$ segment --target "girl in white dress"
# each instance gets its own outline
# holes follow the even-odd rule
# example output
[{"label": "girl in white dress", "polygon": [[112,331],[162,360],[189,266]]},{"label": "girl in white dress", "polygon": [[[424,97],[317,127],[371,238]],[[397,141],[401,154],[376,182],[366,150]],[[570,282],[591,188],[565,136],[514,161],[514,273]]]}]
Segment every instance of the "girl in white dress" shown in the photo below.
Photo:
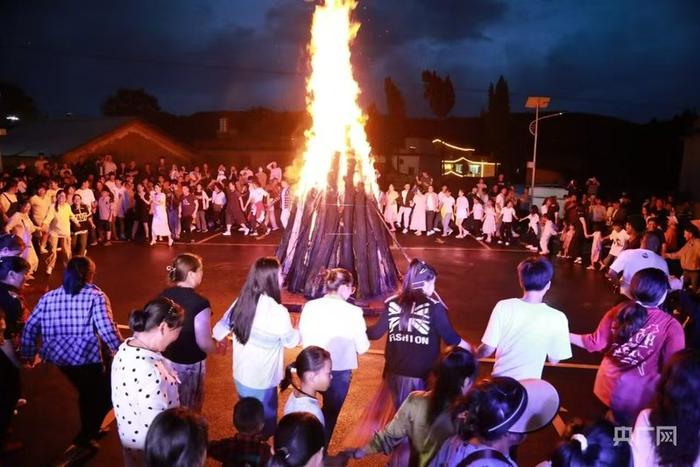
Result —
[{"label": "girl in white dress", "polygon": [[490,243],[496,231],[496,212],[493,201],[489,200],[485,209],[484,214],[484,219],[483,223],[482,232],[486,237],[486,242]]},{"label": "girl in white dress", "polygon": [[395,231],[395,225],[398,220],[398,210],[397,201],[399,194],[394,188],[393,184],[390,184],[388,189],[384,196],[384,218],[385,222],[389,225],[391,232]]},{"label": "girl in white dress", "polygon": [[152,239],[150,244],[153,245],[156,243],[158,237],[167,237],[169,246],[172,246],[173,242],[168,222],[166,207],[166,195],[162,191],[162,187],[157,183],[154,187],[154,191],[151,196],[151,208],[153,216],[152,225]]},{"label": "girl in white dress", "polygon": [[416,191],[412,202],[414,206],[410,226],[410,230],[415,230],[415,235],[420,236],[426,229],[426,196],[418,189]]},{"label": "girl in white dress", "polygon": [[464,193],[464,190],[460,189],[458,192],[458,196],[456,200],[456,220],[455,222],[458,229],[458,234],[455,238],[464,238],[468,235],[468,231],[464,228],[463,224],[465,220],[469,215],[469,208],[468,201]]}]

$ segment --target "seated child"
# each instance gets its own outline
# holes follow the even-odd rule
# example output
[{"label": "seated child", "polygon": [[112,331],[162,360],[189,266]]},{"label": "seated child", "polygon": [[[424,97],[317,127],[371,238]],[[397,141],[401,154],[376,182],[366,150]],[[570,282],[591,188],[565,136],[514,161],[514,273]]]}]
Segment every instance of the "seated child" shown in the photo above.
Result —
[{"label": "seated child", "polygon": [[226,438],[209,442],[208,456],[222,463],[224,467],[266,466],[271,456],[271,446],[262,436],[264,425],[264,411],[262,403],[257,399],[250,397],[245,397],[240,399],[234,408],[233,415],[233,424],[237,432],[232,438]]}]

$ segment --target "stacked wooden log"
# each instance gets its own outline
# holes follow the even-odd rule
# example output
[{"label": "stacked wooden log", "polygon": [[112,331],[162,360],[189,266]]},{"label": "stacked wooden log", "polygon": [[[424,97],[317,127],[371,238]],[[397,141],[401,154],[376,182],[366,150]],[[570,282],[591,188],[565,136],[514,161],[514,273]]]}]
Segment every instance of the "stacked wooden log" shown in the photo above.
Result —
[{"label": "stacked wooden log", "polygon": [[[366,191],[363,183],[353,184],[356,160],[348,157],[347,167],[339,167],[340,156],[336,154],[328,178],[327,186],[320,190],[312,190],[302,199],[296,198],[290,217],[290,222],[278,247],[277,254],[286,277],[286,286],[290,292],[303,294],[309,298],[316,298],[322,295],[322,275],[328,268],[342,267],[352,272],[356,281],[358,300],[386,296],[395,290],[399,281],[397,268],[390,250],[388,233],[374,196]],[[340,169],[345,169],[344,186],[342,193],[336,188],[337,175]]]}]

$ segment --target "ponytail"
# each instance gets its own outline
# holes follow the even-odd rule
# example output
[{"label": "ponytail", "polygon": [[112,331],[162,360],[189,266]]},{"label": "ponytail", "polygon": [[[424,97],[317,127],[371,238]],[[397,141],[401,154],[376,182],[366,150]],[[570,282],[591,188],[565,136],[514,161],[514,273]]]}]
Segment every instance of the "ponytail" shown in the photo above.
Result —
[{"label": "ponytail", "polygon": [[633,335],[637,333],[647,320],[648,314],[647,308],[636,302],[629,301],[622,305],[615,318],[613,325],[613,335],[617,344],[623,344],[629,340]]},{"label": "ponytail", "polygon": [[[326,362],[331,360],[331,354],[326,350],[317,346],[310,346],[303,349],[297,356],[295,360],[286,367],[284,379],[280,382],[280,389],[285,390],[291,385],[293,386],[292,379],[292,375],[295,371],[300,380],[303,380],[305,373],[310,372],[316,372],[321,370]],[[295,385],[295,389],[300,390]]]},{"label": "ponytail", "polygon": [[200,256],[190,253],[184,253],[177,256],[174,260],[172,264],[166,267],[168,281],[174,284],[185,281],[189,272],[198,272],[203,266],[202,258]]}]

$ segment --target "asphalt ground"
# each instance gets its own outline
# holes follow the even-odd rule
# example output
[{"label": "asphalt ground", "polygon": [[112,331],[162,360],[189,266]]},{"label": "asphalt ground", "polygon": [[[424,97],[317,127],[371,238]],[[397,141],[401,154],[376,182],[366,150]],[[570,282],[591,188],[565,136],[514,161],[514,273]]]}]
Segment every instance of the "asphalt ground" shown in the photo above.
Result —
[{"label": "asphalt ground", "polygon": [[[197,235],[195,244],[177,244],[169,249],[164,243],[152,247],[138,243],[115,243],[110,247],[92,247],[88,253],[97,263],[96,283],[110,296],[116,322],[125,326],[130,311],[144,304],[166,286],[166,267],[177,253],[191,251],[203,256],[205,273],[200,292],[210,300],[215,320],[221,317],[242,286],[249,267],[260,255],[273,255],[280,236],[276,233],[259,240],[238,234],[228,237],[212,232]],[[521,295],[514,268],[530,253],[518,245],[504,246],[479,242],[472,238],[460,239],[406,235],[397,233],[402,249],[394,247],[394,256],[400,269],[406,269],[406,258],[420,257],[435,266],[439,272],[437,290],[447,305],[452,324],[467,341],[478,344],[493,307],[498,300]],[[50,365],[43,364],[33,369],[23,371],[23,392],[29,403],[13,421],[11,438],[24,443],[24,449],[5,459],[5,466],[48,466],[60,456],[78,430],[77,397],[71,386],[58,370]],[[596,417],[601,411],[592,393],[596,365],[601,358],[575,349],[573,358],[557,367],[546,367],[543,376],[559,390],[562,406],[560,418],[542,431],[530,435],[519,450],[519,465],[532,466],[546,458],[559,440],[557,428],[574,417]],[[567,314],[571,331],[576,332],[592,331],[606,310],[615,303],[616,297],[602,274],[553,258],[555,268],[553,286],[546,298],[547,303]],[[356,371],[330,447],[331,454],[344,447],[343,440],[355,424],[381,381],[384,342],[374,342],[369,353],[360,357],[360,368]],[[212,440],[232,435],[231,415],[237,396],[232,382],[231,353],[225,356],[215,355],[208,358],[204,412],[209,424],[209,435]],[[121,466],[121,450],[115,426],[112,422],[110,431],[101,441],[101,449],[88,466]],[[26,292],[27,301],[32,307],[46,287],[54,288],[60,285],[60,274],[57,270],[50,279],[40,274]],[[373,456],[351,465],[382,465],[386,459],[381,456]],[[492,365],[487,361],[480,366],[480,374],[487,376]],[[284,295],[285,303],[299,303],[299,298]],[[286,360],[291,360],[299,350],[286,351]],[[280,409],[288,396],[288,392],[281,396]]]}]

